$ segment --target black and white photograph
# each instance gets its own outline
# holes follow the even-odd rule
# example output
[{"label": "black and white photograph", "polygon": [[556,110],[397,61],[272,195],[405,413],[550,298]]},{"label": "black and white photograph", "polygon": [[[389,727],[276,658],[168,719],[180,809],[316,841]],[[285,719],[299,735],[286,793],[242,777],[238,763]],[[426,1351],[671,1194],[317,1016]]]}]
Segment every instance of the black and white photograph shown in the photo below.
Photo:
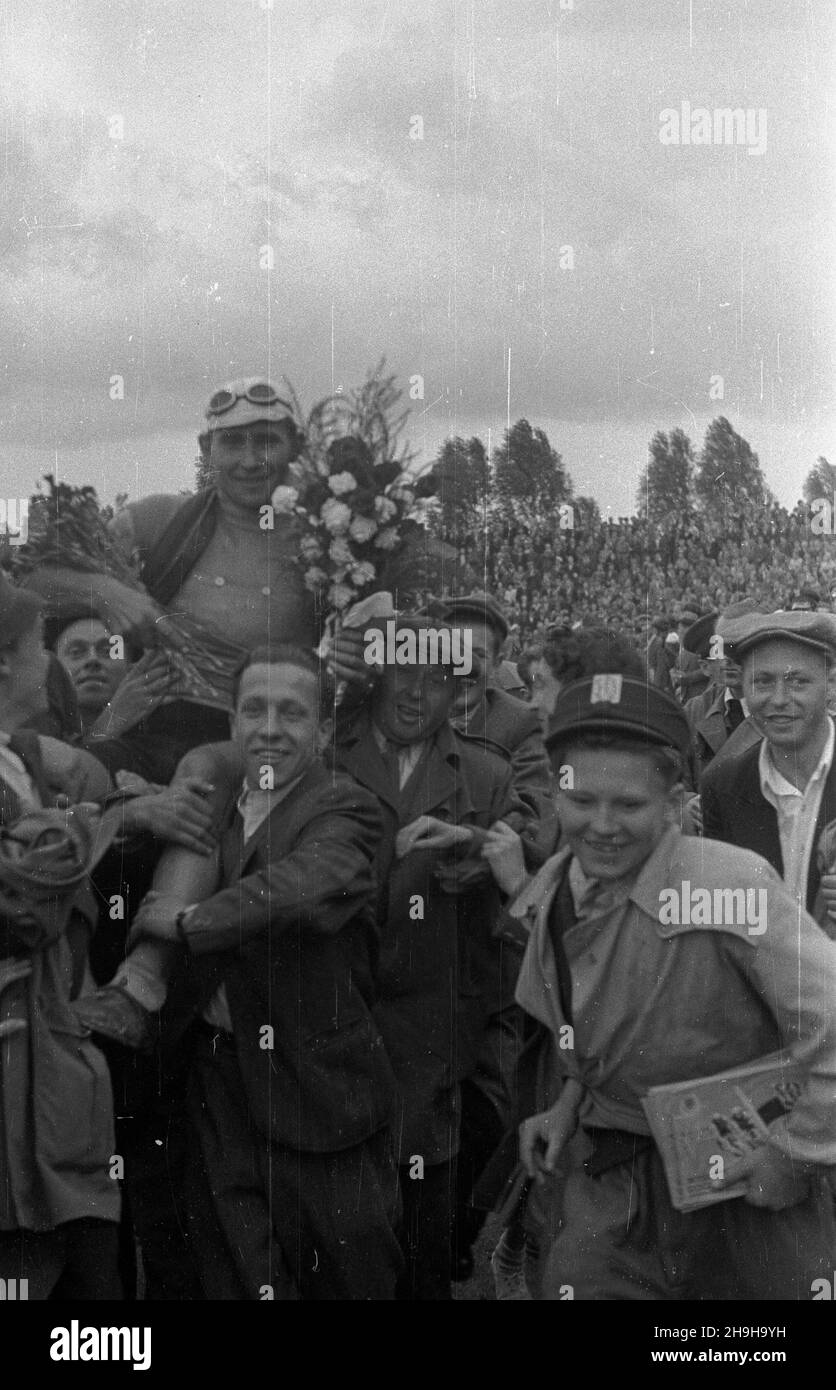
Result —
[{"label": "black and white photograph", "polygon": [[[233,1303],[559,1301],[558,1343],[597,1336],[615,1369],[681,1363],[802,1366],[792,1327],[822,1328],[809,1304],[836,1300],[836,286],[833,108],[836,10],[825,0],[83,0],[0,0],[0,1210],[0,1343],[57,1378],[95,1363],[172,1374],[188,1304],[221,1341],[245,1323]],[[300,1327],[260,1312],[259,1337]]]}]

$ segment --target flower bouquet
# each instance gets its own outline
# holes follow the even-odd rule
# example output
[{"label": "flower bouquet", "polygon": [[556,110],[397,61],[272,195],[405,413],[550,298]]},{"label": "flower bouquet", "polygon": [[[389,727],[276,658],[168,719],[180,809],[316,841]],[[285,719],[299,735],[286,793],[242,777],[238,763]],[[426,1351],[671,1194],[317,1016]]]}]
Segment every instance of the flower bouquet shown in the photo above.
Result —
[{"label": "flower bouquet", "polygon": [[[25,583],[27,575],[40,566],[49,565],[91,573],[107,574],[130,588],[143,591],[137,555],[127,558],[109,533],[108,524],[113,519],[114,508],[100,506],[95,489],[89,486],[78,488],[56,481],[53,475],[45,475],[45,486],[30,498],[28,521],[28,538],[24,545],[7,547],[0,555],[0,565],[11,573],[16,582]],[[192,624],[186,624],[178,615],[170,615],[154,628],[153,640],[166,654],[181,690],[186,697],[219,704],[222,668],[218,666],[218,684],[213,678],[218,657],[202,643]]]},{"label": "flower bouquet", "polygon": [[391,589],[423,587],[415,563],[437,485],[431,471],[417,477],[411,470],[412,455],[397,443],[408,413],[395,414],[402,394],[391,377],[382,377],[382,362],[357,392],[325,398],[302,420],[295,394],[290,394],[306,437],[307,481],[300,486],[278,486],[271,499],[275,512],[295,516],[299,533],[299,558],[306,587],[314,593],[325,624],[326,643],[340,624],[352,625],[352,611],[362,600],[366,616],[374,591],[381,591],[382,610],[391,611]]}]

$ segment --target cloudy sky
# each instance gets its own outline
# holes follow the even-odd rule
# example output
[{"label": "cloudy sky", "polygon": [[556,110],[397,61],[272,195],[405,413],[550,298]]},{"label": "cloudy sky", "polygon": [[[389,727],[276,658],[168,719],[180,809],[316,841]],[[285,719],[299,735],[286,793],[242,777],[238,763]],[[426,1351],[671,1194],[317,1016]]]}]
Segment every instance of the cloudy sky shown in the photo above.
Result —
[{"label": "cloudy sky", "polygon": [[[4,126],[0,220],[0,492],[27,494],[42,471],[131,496],[189,485],[202,406],[212,387],[233,374],[288,375],[306,406],[338,386],[357,384],[382,354],[404,380],[421,375],[425,397],[413,403],[412,441],[428,460],[448,433],[500,436],[510,414],[545,427],[577,485],[617,513],[631,509],[650,434],[679,424],[699,442],[711,416],[725,413],[757,449],[772,489],[791,504],[818,453],[836,460],[832,374],[834,319],[832,150],[826,128],[834,44],[831,0],[271,0],[0,0],[0,97]],[[660,113],[673,108],[684,128],[683,102],[694,108],[742,107],[766,139],[739,144],[662,143]],[[111,400],[112,377],[124,378],[124,400]]]}]

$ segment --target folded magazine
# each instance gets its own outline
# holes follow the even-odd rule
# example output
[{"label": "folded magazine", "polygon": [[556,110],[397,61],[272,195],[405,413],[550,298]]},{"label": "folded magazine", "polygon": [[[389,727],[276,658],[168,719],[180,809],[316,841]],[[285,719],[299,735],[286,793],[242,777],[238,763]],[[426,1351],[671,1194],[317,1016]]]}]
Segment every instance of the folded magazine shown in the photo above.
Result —
[{"label": "folded magazine", "polygon": [[650,1088],[642,1103],[654,1139],[661,1154],[674,1207],[686,1212],[743,1195],[747,1189],[745,1179],[757,1152],[770,1137],[786,1129],[786,1120],[804,1086],[804,1070],[781,1053],[712,1076]]}]

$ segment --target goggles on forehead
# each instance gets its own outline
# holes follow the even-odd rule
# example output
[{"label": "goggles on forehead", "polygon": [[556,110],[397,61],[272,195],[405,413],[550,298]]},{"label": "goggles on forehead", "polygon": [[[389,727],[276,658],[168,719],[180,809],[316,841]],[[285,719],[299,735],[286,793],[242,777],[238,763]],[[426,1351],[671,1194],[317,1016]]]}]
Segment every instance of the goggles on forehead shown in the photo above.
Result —
[{"label": "goggles on forehead", "polygon": [[258,382],[241,391],[235,391],[227,388],[223,388],[214,393],[207,406],[207,416],[219,416],[228,412],[241,400],[247,400],[253,405],[271,408],[279,405],[290,413],[291,407],[278,393],[270,383]]}]

